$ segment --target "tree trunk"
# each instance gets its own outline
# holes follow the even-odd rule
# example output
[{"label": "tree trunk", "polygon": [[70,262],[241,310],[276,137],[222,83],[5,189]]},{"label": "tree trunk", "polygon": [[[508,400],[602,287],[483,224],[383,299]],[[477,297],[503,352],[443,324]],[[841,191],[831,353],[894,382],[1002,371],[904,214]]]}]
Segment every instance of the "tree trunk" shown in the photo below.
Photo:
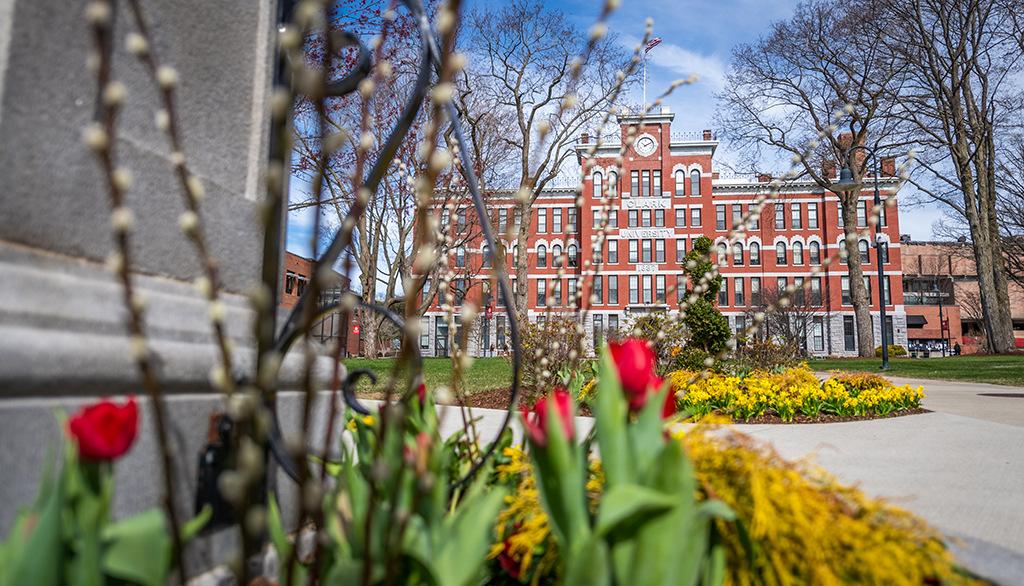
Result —
[{"label": "tree trunk", "polygon": [[528,316],[529,282],[527,277],[528,265],[528,246],[532,216],[532,206],[528,201],[519,205],[520,223],[517,239],[518,246],[515,261],[515,273],[516,277],[515,294],[516,319],[521,323],[526,323]]},{"label": "tree trunk", "polygon": [[[967,214],[972,236],[984,328],[989,352],[998,353],[1012,352],[1016,349],[1013,333],[1007,282],[1003,264],[1003,254],[998,232],[991,229],[992,222],[982,222],[974,205],[966,205]],[[990,216],[994,219],[994,210]]]},{"label": "tree trunk", "polygon": [[857,203],[859,198],[856,193],[852,193],[848,196],[841,196],[844,221],[844,231],[848,255],[847,259],[851,301],[854,308],[857,336],[858,356],[863,357],[874,357],[874,347],[873,327],[870,311],[871,300],[865,287],[859,249],[859,237],[857,225]]}]

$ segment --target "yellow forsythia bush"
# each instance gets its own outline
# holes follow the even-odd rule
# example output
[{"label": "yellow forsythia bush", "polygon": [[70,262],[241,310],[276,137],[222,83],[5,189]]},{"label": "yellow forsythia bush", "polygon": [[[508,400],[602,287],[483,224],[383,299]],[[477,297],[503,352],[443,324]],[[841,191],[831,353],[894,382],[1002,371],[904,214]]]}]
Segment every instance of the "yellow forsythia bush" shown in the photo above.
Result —
[{"label": "yellow forsythia bush", "polygon": [[884,416],[896,411],[919,407],[924,394],[923,387],[897,387],[884,378],[869,374],[833,373],[833,377],[821,384],[806,365],[777,372],[756,371],[742,378],[733,376],[709,373],[702,379],[697,373],[682,370],[671,373],[669,377],[676,392],[682,394],[678,405],[697,419],[716,412],[747,420],[771,411],[785,421],[791,421],[797,412],[814,419],[824,412],[842,417],[872,413]]}]

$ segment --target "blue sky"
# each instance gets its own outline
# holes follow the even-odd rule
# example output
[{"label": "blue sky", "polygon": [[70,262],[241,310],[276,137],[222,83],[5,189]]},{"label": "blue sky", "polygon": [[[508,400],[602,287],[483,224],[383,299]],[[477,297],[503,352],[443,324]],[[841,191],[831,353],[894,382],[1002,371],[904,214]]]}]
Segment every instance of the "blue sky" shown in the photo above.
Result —
[{"label": "blue sky", "polygon": [[[674,130],[678,132],[696,132],[710,127],[715,108],[714,94],[721,90],[733,46],[753,41],[766,32],[770,21],[789,18],[798,0],[719,0],[715,2],[686,0],[666,0],[659,2],[640,2],[625,0],[609,21],[609,28],[630,51],[642,38],[647,17],[654,19],[653,36],[662,38],[663,42],[648,54],[648,100],[653,100],[674,80],[696,74],[701,79],[695,84],[678,88],[665,102],[675,114]],[[912,206],[909,202],[912,188],[904,188],[899,204],[901,232],[912,236],[916,240],[932,240],[932,224],[944,215],[938,205]],[[579,28],[587,30],[595,21],[603,3],[593,0],[547,1],[546,6],[570,14]],[[312,213],[290,218],[287,249],[308,257]],[[628,103],[641,103],[642,89],[637,87],[624,101]],[[717,158],[728,158],[727,145],[723,145]],[[486,2],[476,0],[468,3],[500,5],[500,0]]]}]

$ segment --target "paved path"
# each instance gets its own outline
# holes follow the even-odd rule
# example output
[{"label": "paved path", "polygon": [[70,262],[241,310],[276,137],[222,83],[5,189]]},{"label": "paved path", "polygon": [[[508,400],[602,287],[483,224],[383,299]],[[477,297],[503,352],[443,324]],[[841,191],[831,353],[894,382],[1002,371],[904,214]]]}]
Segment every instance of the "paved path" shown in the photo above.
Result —
[{"label": "paved path", "polygon": [[[772,444],[786,458],[797,458],[816,453],[816,461],[846,484],[856,484],[871,497],[882,497],[921,516],[951,536],[962,540],[963,546],[953,548],[966,566],[1004,586],[1024,586],[1024,398],[984,397],[980,393],[1023,393],[1024,389],[994,385],[893,378],[895,384],[923,385],[927,396],[922,404],[934,413],[870,421],[816,425],[737,425],[737,429]],[[505,413],[477,408],[478,427],[485,440],[495,436]],[[458,427],[461,418],[451,413],[443,427]],[[584,431],[593,424],[590,418],[577,418]]]}]

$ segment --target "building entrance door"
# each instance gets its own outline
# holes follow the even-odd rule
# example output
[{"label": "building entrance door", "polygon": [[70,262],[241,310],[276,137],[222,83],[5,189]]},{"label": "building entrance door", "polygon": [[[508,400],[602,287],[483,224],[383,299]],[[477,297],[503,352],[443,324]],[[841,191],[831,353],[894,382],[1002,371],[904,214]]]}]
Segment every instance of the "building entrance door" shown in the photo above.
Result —
[{"label": "building entrance door", "polygon": [[436,322],[435,335],[435,357],[449,357],[448,342],[448,338],[449,328],[448,324],[443,321],[443,318],[438,317]]}]

